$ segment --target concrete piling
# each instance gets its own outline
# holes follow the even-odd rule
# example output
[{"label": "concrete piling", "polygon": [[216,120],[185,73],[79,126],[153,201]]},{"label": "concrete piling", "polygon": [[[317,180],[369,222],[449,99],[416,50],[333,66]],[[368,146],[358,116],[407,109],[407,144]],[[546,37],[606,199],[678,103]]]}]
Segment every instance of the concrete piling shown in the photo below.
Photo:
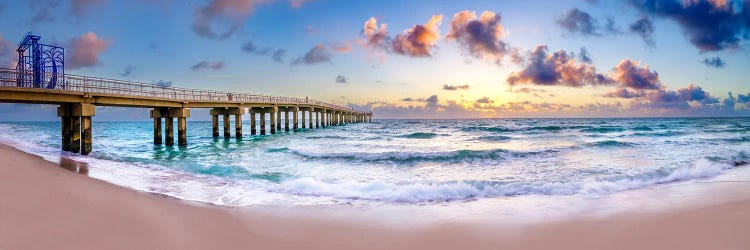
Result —
[{"label": "concrete piling", "polygon": [[81,116],[81,126],[82,126],[81,130],[82,136],[81,134],[82,139],[81,142],[81,154],[84,155],[88,155],[92,150],[92,135],[91,116]]},{"label": "concrete piling", "polygon": [[250,117],[251,135],[256,135],[256,112],[251,108],[249,109]]},{"label": "concrete piling", "polygon": [[181,146],[187,146],[187,142],[186,123],[186,119],[188,118],[183,117],[179,117],[177,118],[178,122],[178,145]]},{"label": "concrete piling", "polygon": [[57,110],[58,117],[61,117],[61,147],[63,151],[68,151],[85,155],[89,154],[92,150],[92,134],[91,117],[95,115],[95,109],[94,105],[87,103],[70,103],[60,105]]},{"label": "concrete piling", "polygon": [[313,118],[314,108],[310,108],[308,109],[309,119],[308,128],[313,128]]},{"label": "concrete piling", "polygon": [[290,131],[290,127],[289,114],[288,109],[285,109],[284,112],[284,127],[286,132],[288,132]]},{"label": "concrete piling", "polygon": [[260,133],[261,135],[265,135],[266,133],[266,122],[265,113],[262,109],[259,113],[260,125]]},{"label": "concrete piling", "polygon": [[161,117],[156,117],[158,118],[153,118],[154,122],[154,128],[153,126],[154,134],[154,144],[157,145],[161,145],[162,143],[162,121]]},{"label": "concrete piling", "polygon": [[271,111],[267,112],[271,114],[271,120],[270,118],[271,124],[271,134],[276,134],[276,121],[277,115],[275,114],[279,112],[279,107],[273,106],[273,107],[269,109]]},{"label": "concrete piling", "polygon": [[235,137],[237,138],[241,138],[242,136],[242,114],[235,114]]},{"label": "concrete piling", "polygon": [[165,145],[169,146],[173,146],[174,144],[174,122],[172,117],[165,117],[165,132],[166,136],[165,141]]},{"label": "concrete piling", "polygon": [[293,130],[296,131],[297,131],[298,127],[298,119],[299,107],[294,106],[292,110],[293,110]]},{"label": "concrete piling", "polygon": [[212,119],[212,134],[214,138],[218,138],[219,136],[218,119],[218,115],[211,115]]},{"label": "concrete piling", "polygon": [[230,128],[230,115],[225,113],[223,116],[223,134],[224,138],[229,138],[231,137]]}]

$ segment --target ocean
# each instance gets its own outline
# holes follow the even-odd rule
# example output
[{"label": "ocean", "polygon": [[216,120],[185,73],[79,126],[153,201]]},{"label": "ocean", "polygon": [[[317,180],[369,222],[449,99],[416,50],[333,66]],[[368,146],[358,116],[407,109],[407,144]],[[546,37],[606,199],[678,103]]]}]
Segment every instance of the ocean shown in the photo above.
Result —
[{"label": "ocean", "polygon": [[275,135],[251,136],[247,125],[244,138],[212,138],[210,122],[188,121],[188,147],[153,145],[152,122],[101,122],[93,120],[93,151],[89,157],[60,152],[60,122],[0,122],[0,141],[53,161],[66,157],[88,163],[90,176],[133,189],[189,200],[227,206],[281,205],[285,206],[347,204],[362,205],[370,207],[387,206],[424,208],[446,206],[461,210],[473,210],[473,203],[492,204],[534,200],[603,197],[625,191],[679,183],[687,183],[744,172],[743,163],[750,160],[750,118],[657,118],[651,119],[486,119],[464,120],[376,120],[372,122],[280,133]]}]

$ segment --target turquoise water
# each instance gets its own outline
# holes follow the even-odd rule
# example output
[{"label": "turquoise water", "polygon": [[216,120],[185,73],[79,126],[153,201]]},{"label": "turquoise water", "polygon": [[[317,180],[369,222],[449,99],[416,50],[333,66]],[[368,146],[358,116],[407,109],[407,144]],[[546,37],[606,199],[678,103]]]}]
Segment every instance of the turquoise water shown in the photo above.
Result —
[{"label": "turquoise water", "polygon": [[677,118],[673,119],[493,119],[471,120],[386,120],[263,136],[249,136],[249,126],[245,126],[245,138],[212,138],[210,122],[188,122],[188,147],[156,146],[152,144],[152,122],[101,122],[94,120],[93,131],[94,151],[88,157],[60,152],[59,122],[20,122],[0,123],[0,140],[53,161],[63,156],[90,163],[90,176],[135,189],[186,199],[230,206],[281,204],[299,205],[363,203],[370,204],[428,205],[523,197],[605,196],[612,193],[664,184],[700,180],[726,174],[750,159],[750,118]]}]

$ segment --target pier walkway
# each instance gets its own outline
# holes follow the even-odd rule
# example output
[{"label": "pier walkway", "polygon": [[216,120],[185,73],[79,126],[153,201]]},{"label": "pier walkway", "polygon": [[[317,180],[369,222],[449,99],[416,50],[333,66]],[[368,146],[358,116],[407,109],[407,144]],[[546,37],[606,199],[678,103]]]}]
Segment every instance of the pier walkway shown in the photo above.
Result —
[{"label": "pier walkway", "polygon": [[62,150],[86,155],[92,151],[92,132],[91,117],[95,115],[96,106],[106,106],[144,108],[151,109],[150,116],[154,121],[154,144],[174,145],[174,120],[177,120],[178,146],[187,146],[186,121],[190,116],[190,110],[197,108],[209,108],[212,119],[212,135],[219,138],[219,118],[223,123],[223,135],[226,139],[232,136],[230,129],[230,116],[234,116],[235,128],[234,135],[239,138],[243,136],[242,116],[246,114],[250,115],[250,135],[264,134],[268,131],[272,134],[282,130],[287,131],[303,128],[315,128],[371,121],[372,113],[305,98],[251,94],[245,93],[182,88],[119,80],[64,74],[51,75],[44,77],[56,83],[53,88],[42,88],[27,84],[22,79],[31,78],[30,73],[20,73],[15,69],[0,69],[0,102],[15,103],[52,104],[58,105],[57,114],[61,119],[61,130]]}]

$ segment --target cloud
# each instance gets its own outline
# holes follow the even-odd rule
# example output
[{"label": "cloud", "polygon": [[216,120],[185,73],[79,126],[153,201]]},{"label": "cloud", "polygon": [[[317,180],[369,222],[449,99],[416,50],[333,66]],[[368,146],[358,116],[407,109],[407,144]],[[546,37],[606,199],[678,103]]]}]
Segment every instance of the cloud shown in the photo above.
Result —
[{"label": "cloud", "polygon": [[484,97],[479,99],[478,99],[474,102],[481,104],[489,104],[494,102],[488,97]]},{"label": "cloud", "polygon": [[191,70],[196,71],[207,69],[214,70],[218,70],[223,68],[224,66],[224,62],[222,61],[216,61],[212,62],[208,61],[201,61],[190,67]]},{"label": "cloud", "polygon": [[155,84],[162,87],[170,87],[174,84],[173,83],[172,81],[166,81],[160,80],[155,83]]},{"label": "cloud", "polygon": [[431,56],[431,50],[435,47],[435,43],[439,40],[440,36],[438,29],[442,21],[443,15],[435,15],[424,25],[420,24],[416,25],[410,29],[404,31],[404,33],[397,35],[391,42],[391,48],[394,53],[413,57],[427,57]]},{"label": "cloud", "polygon": [[444,90],[454,91],[457,90],[465,90],[469,89],[470,86],[468,84],[460,85],[452,85],[444,84],[442,88]]},{"label": "cloud", "polygon": [[286,53],[285,49],[274,49],[270,47],[266,47],[262,49],[258,48],[252,41],[245,42],[240,48],[242,51],[260,56],[266,56],[270,54],[273,61],[279,63],[283,63],[283,58]]},{"label": "cloud", "polygon": [[86,67],[91,67],[99,64],[98,57],[104,50],[111,45],[112,41],[99,38],[94,32],[88,32],[77,38],[74,38],[69,41],[69,48],[66,54],[65,66],[69,69],[76,69]]},{"label": "cloud", "polygon": [[84,15],[90,13],[91,9],[102,3],[106,2],[106,0],[71,0],[71,13],[75,16],[79,18],[83,17]]},{"label": "cloud", "polygon": [[[517,89],[515,90],[509,89],[508,92],[518,93],[529,94],[538,98],[543,99],[543,97],[538,93],[546,93],[547,91],[543,89],[532,89],[524,87],[524,88]],[[553,94],[549,94],[550,98],[551,97],[555,96]]]},{"label": "cloud", "polygon": [[330,46],[332,50],[342,53],[345,52],[350,52],[352,49],[351,45],[349,43],[345,42],[340,42]]},{"label": "cloud", "polygon": [[588,13],[575,8],[566,11],[563,16],[557,19],[556,23],[564,30],[573,34],[579,34],[583,36],[601,36],[607,34],[618,34],[622,32],[619,29],[612,18],[607,17],[604,27],[599,25],[599,21]]},{"label": "cloud", "polygon": [[640,63],[631,61],[630,59],[622,59],[614,69],[613,73],[613,77],[617,82],[621,83],[621,87],[626,87],[636,89],[650,89],[652,90],[665,88],[660,82],[658,72],[654,71],[650,71],[649,66],[639,67]]},{"label": "cloud", "polygon": [[389,37],[386,24],[381,24],[378,26],[377,20],[373,17],[367,20],[364,25],[362,32],[361,32],[365,40],[362,44],[366,48],[413,57],[427,57],[431,56],[431,52],[440,37],[439,31],[439,27],[442,21],[442,15],[435,15],[425,24],[420,24],[416,25],[393,38]]},{"label": "cloud", "polygon": [[581,47],[578,56],[579,60],[584,63],[591,63],[593,62],[590,55],[588,51],[585,47]]},{"label": "cloud", "polygon": [[293,8],[300,8],[303,4],[307,2],[311,2],[313,0],[290,0],[290,6]]},{"label": "cloud", "polygon": [[585,63],[578,63],[573,57],[563,50],[548,54],[547,46],[537,46],[529,55],[525,64],[525,68],[519,72],[512,72],[506,80],[512,86],[523,84],[548,85],[557,85],[573,87],[580,87],[588,85],[606,85],[614,83],[612,79],[596,72],[596,68],[589,64]]},{"label": "cloud", "polygon": [[55,20],[55,19],[52,14],[46,6],[42,6],[31,19],[31,23],[34,24],[42,23],[47,22],[51,22]]},{"label": "cloud", "polygon": [[279,63],[283,63],[283,58],[286,53],[286,50],[284,49],[277,49],[272,53],[272,57],[271,55],[273,61]]},{"label": "cloud", "polygon": [[702,63],[709,67],[718,68],[722,68],[725,66],[725,62],[720,58],[718,57],[715,57],[711,58],[706,58],[700,62],[702,62]]},{"label": "cloud", "polygon": [[315,26],[309,25],[307,26],[306,27],[305,32],[307,35],[311,35],[317,33],[317,28]]},{"label": "cloud", "polygon": [[629,26],[629,31],[636,34],[641,37],[648,47],[654,47],[655,43],[653,39],[654,27],[652,22],[647,16],[643,16],[643,17],[637,20]]},{"label": "cloud", "polygon": [[437,108],[439,104],[438,97],[437,95],[432,95],[426,98],[419,98],[415,99],[415,98],[408,97],[401,99],[401,101],[408,102],[416,102],[425,103],[425,107],[428,108],[433,109]]},{"label": "cloud", "polygon": [[642,90],[632,91],[631,91],[626,88],[617,88],[615,91],[609,92],[604,95],[605,97],[616,98],[621,98],[628,99],[640,97],[645,96],[646,92]]},{"label": "cloud", "polygon": [[242,50],[245,52],[252,53],[256,53],[258,50],[257,46],[252,42],[250,41],[248,41],[241,46],[241,50]]},{"label": "cloud", "polygon": [[126,67],[124,71],[119,75],[122,77],[128,77],[132,75],[132,71],[134,70],[135,66],[130,66]]},{"label": "cloud", "polygon": [[2,34],[0,34],[0,68],[15,68],[17,64],[18,58],[17,53],[12,49],[13,43],[8,41],[3,38]]},{"label": "cloud", "polygon": [[373,17],[372,17],[366,21],[363,28],[362,33],[366,39],[365,46],[371,48],[386,48],[386,44],[388,40],[387,24],[382,24],[378,27],[377,20]]},{"label": "cloud", "polygon": [[688,39],[690,43],[702,52],[719,51],[729,48],[739,48],[741,39],[748,39],[747,31],[750,24],[748,1],[743,0],[743,10],[736,10],[734,2],[722,0],[692,1],[658,0],[631,0],[630,3],[643,13],[669,19],[677,22]]},{"label": "cloud", "polygon": [[267,0],[212,0],[205,6],[194,9],[194,20],[191,26],[192,29],[197,35],[213,39],[224,39],[232,35],[246,19],[250,16],[256,5]]},{"label": "cloud", "polygon": [[342,75],[338,75],[336,78],[336,83],[338,83],[347,84],[348,82],[347,78],[346,77]]},{"label": "cloud", "polygon": [[637,102],[632,103],[632,108],[637,110],[650,109],[676,109],[681,110],[693,108],[703,108],[704,105],[719,103],[718,99],[712,97],[700,87],[691,84],[686,87],[681,88],[676,91],[661,89],[647,92],[644,98],[646,100],[640,100]]},{"label": "cloud", "polygon": [[292,63],[296,65],[299,64],[306,64],[308,65],[328,62],[331,63],[331,54],[328,50],[326,46],[322,44],[318,44],[307,52],[304,56],[298,58]]},{"label": "cloud", "polygon": [[462,48],[465,51],[475,58],[499,63],[506,54],[510,52],[509,46],[502,40],[504,28],[501,22],[501,16],[490,11],[484,11],[478,19],[476,13],[465,10],[455,14],[451,22],[451,27],[450,31],[446,36],[446,40],[456,41]]}]

